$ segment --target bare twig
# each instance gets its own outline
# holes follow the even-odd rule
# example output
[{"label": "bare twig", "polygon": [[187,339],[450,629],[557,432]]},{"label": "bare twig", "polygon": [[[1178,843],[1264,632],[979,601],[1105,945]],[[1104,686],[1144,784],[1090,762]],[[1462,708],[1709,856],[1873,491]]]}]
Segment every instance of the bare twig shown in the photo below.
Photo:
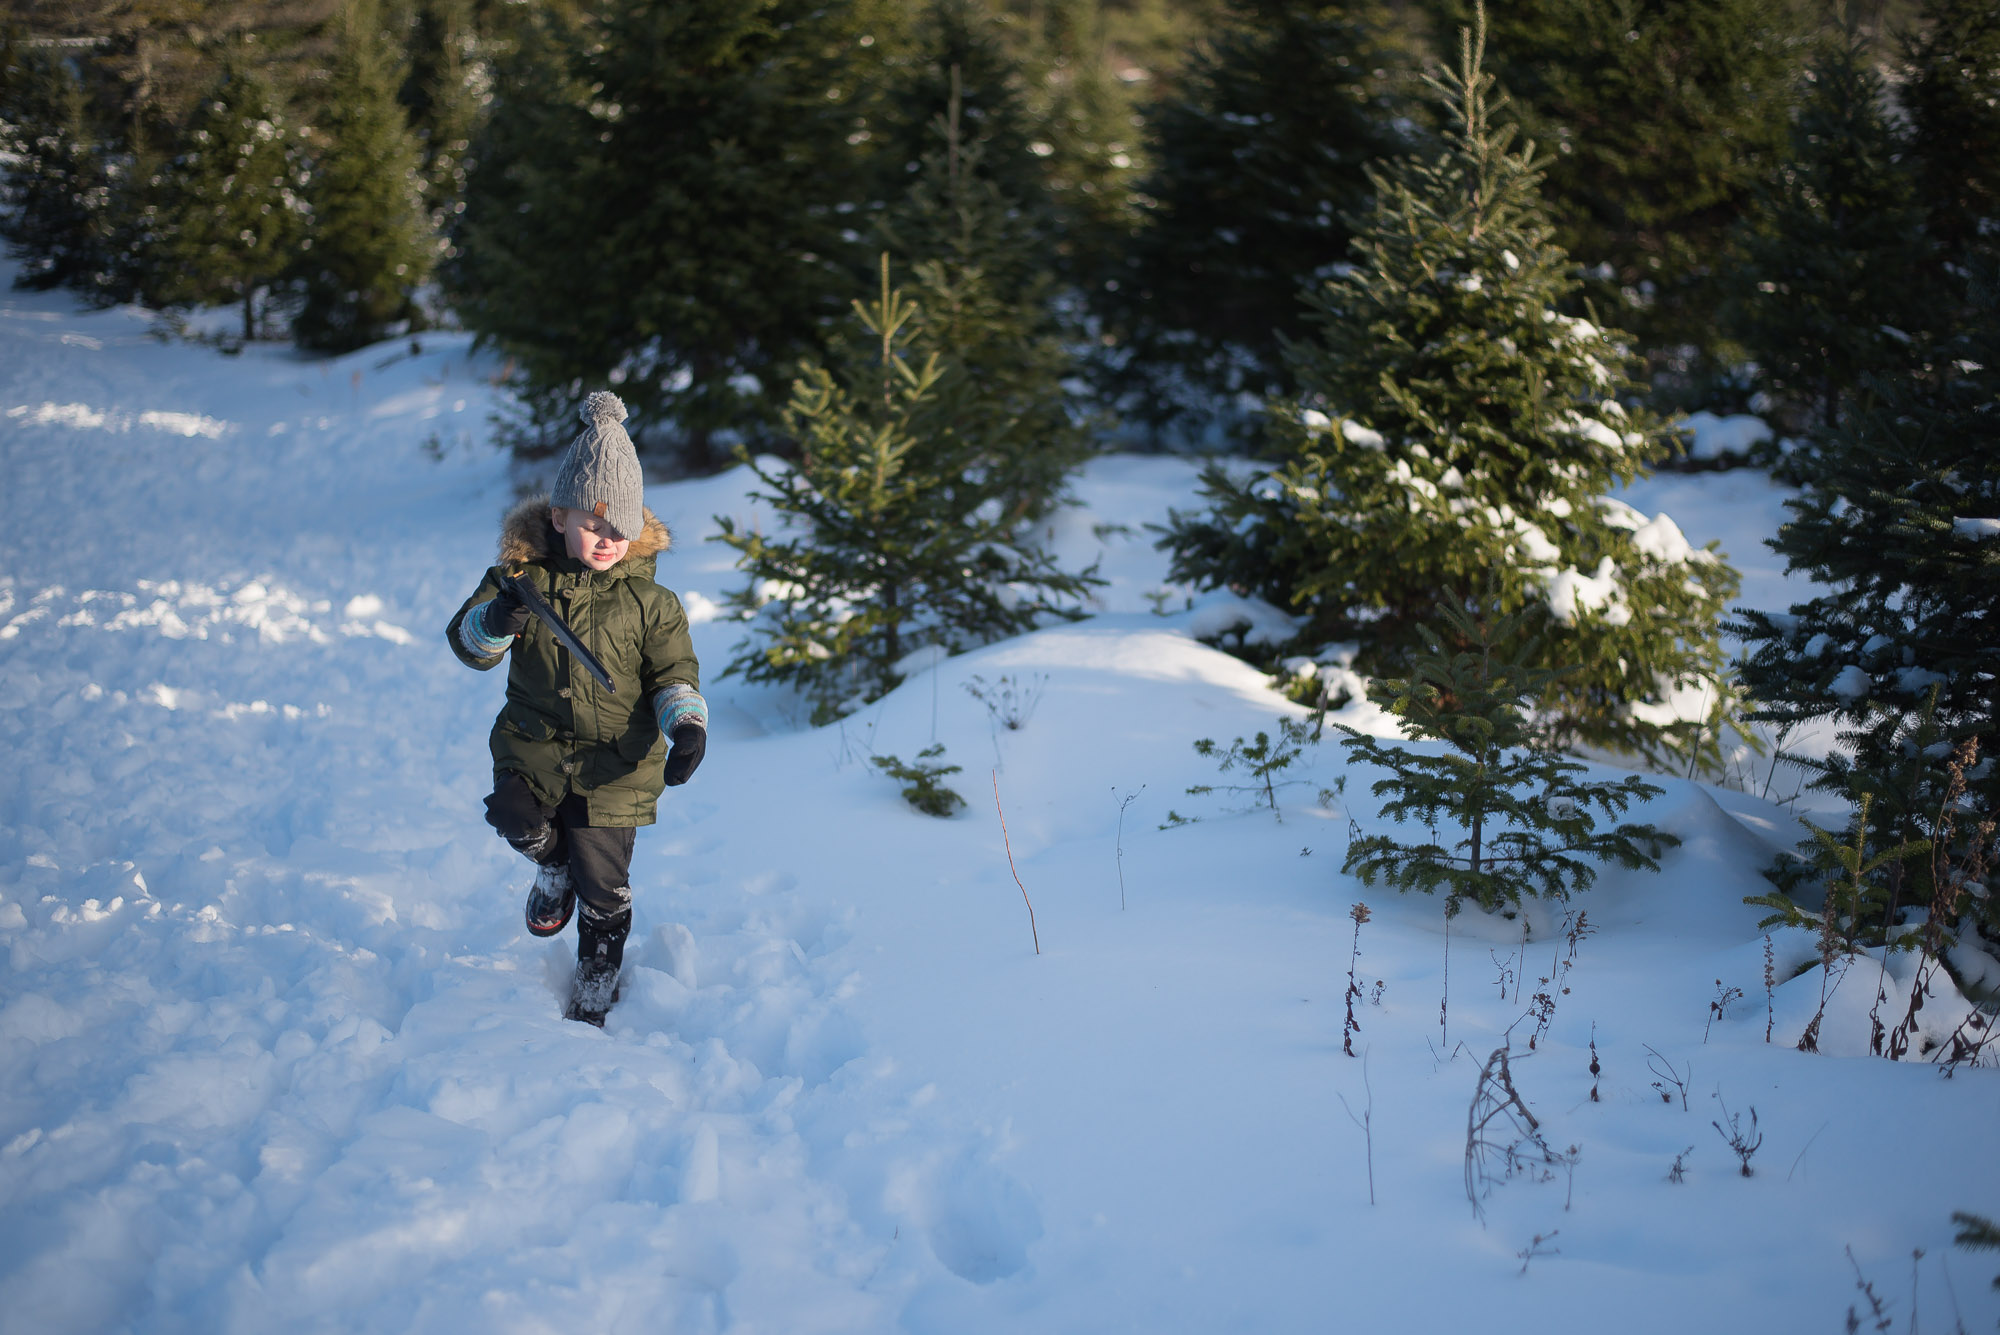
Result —
[{"label": "bare twig", "polygon": [[1007,831],[997,781],[997,769],[992,772],[992,779],[998,813],[1003,834],[1003,846],[1005,847],[1010,869],[1023,896],[1029,916],[1035,952],[1039,956],[1039,941],[1032,904],[1018,874],[1011,851],[1011,844]]},{"label": "bare twig", "polygon": [[1788,1171],[1786,1180],[1789,1182],[1806,1153],[1817,1138],[1830,1124],[1830,1118],[1817,1129],[1802,1148]]},{"label": "bare twig", "polygon": [[1343,1094],[1336,1093],[1351,1120],[1364,1132],[1370,1200],[1371,1207],[1376,1204],[1373,1174],[1372,1149],[1372,1084],[1369,1079],[1368,1064],[1368,1050],[1364,1049],[1362,1056],[1363,1063],[1364,1087],[1367,1093],[1367,1101],[1362,1115],[1357,1117]]},{"label": "bare twig", "polygon": [[1773,940],[1768,932],[1764,937],[1764,961],[1763,976],[1767,998],[1767,1026],[1765,1040],[1768,1045],[1772,1040],[1775,1016],[1774,1007],[1775,967]]},{"label": "bare twig", "polygon": [[[1119,798],[1119,814],[1117,832],[1116,857],[1122,912],[1126,907],[1126,895],[1122,872],[1122,823],[1127,809],[1146,788],[1143,783],[1138,790]],[[1115,785],[1112,790],[1115,798],[1119,796]]]},{"label": "bare twig", "polygon": [[[1509,1062],[1509,1048],[1503,1045],[1493,1051],[1482,1069],[1469,1110],[1464,1166],[1465,1187],[1476,1218],[1484,1221],[1484,1198],[1492,1185],[1528,1168],[1537,1159],[1547,1165],[1558,1161],[1541,1134],[1540,1125],[1513,1084]],[[1524,1147],[1531,1147],[1533,1155],[1523,1154]]]},{"label": "bare twig", "polygon": [[1649,1055],[1648,1067],[1659,1079],[1654,1082],[1652,1087],[1661,1095],[1663,1102],[1669,1103],[1673,1102],[1673,1095],[1666,1087],[1670,1084],[1679,1095],[1684,1111],[1688,1110],[1687,1095],[1687,1086],[1691,1076],[1691,1062],[1686,1073],[1678,1072],[1671,1062],[1650,1045],[1646,1045],[1645,1050]]},{"label": "bare twig", "polygon": [[1524,1276],[1532,1259],[1539,1256],[1551,1256],[1560,1254],[1560,1249],[1542,1245],[1558,1237],[1560,1229],[1544,1234],[1535,1234],[1528,1247],[1515,1254],[1524,1261],[1520,1273]]}]

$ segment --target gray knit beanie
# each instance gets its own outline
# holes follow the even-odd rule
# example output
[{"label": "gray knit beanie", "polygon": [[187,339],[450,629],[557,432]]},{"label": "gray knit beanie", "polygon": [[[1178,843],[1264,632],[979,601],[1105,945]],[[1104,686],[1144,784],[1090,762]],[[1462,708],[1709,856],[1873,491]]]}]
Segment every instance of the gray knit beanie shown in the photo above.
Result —
[{"label": "gray knit beanie", "polygon": [[579,411],[586,426],[569,447],[557,475],[551,499],[555,506],[590,512],[607,520],[624,540],[638,538],[644,524],[643,477],[634,446],[621,425],[628,413],[620,398],[608,391],[596,391],[587,396]]}]

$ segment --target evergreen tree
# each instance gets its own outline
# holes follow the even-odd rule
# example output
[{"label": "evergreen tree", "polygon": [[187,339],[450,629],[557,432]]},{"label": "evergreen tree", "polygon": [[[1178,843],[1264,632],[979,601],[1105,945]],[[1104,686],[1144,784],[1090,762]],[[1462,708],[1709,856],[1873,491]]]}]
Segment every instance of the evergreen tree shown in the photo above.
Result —
[{"label": "evergreen tree", "polygon": [[412,16],[408,41],[409,67],[399,96],[421,149],[425,199],[436,225],[455,211],[465,191],[465,157],[478,119],[486,69],[477,56],[477,39],[472,0],[420,0]]},{"label": "evergreen tree", "polygon": [[1070,472],[1088,451],[1088,440],[1063,384],[1072,367],[1055,312],[1055,287],[1034,210],[1009,199],[1004,184],[986,174],[988,144],[962,135],[958,101],[954,96],[934,130],[943,143],[924,157],[920,176],[880,229],[888,250],[913,263],[920,325],[927,344],[939,352],[944,368],[936,393],[915,418],[918,435],[955,435],[975,467],[983,469],[1010,522],[1040,518],[1058,501]]},{"label": "evergreen tree", "polygon": [[[1992,632],[2000,601],[2000,320],[1993,315],[2000,295],[2000,264],[1983,260],[1960,301],[1986,317],[1951,341],[1927,370],[1876,378],[1829,443],[1772,545],[1792,572],[1805,572],[1822,592],[1779,613],[1745,610],[1735,628],[1746,644],[1739,675],[1756,717],[1784,727],[1827,718],[1839,725],[1851,759],[1825,765],[1813,786],[1855,800],[1874,793],[1871,846],[1888,847],[1929,832],[1944,785],[1943,764],[1954,744],[1977,735],[1990,751],[2000,733],[2000,642]],[[2000,811],[2000,767],[1988,762],[1971,776],[1972,806],[1989,814]],[[1999,895],[1989,895],[1984,911],[2000,939]]]},{"label": "evergreen tree", "polygon": [[1599,862],[1657,871],[1659,851],[1680,841],[1647,825],[1625,823],[1599,830],[1597,816],[1621,816],[1632,803],[1657,797],[1664,790],[1633,775],[1618,781],[1585,782],[1587,767],[1542,746],[1531,723],[1532,704],[1549,696],[1556,671],[1506,660],[1506,649],[1533,646],[1521,616],[1486,622],[1458,608],[1440,609],[1455,650],[1428,626],[1419,627],[1425,647],[1412,657],[1410,677],[1371,687],[1370,696],[1401,719],[1415,739],[1448,743],[1442,752],[1387,743],[1340,724],[1349,758],[1389,771],[1371,786],[1372,795],[1389,798],[1381,812],[1400,826],[1413,818],[1432,833],[1429,842],[1408,846],[1389,834],[1353,838],[1342,867],[1372,886],[1378,878],[1399,890],[1445,891],[1448,917],[1468,898],[1487,911],[1519,904],[1523,895],[1561,899],[1594,883]]},{"label": "evergreen tree", "polygon": [[[2000,9],[1985,0],[1924,0],[1917,27],[1902,38],[1903,77],[1895,96],[1909,120],[1910,150],[1915,162],[1917,190],[1940,264],[1964,273],[1981,252],[1989,254],[2000,248]],[[1954,311],[1955,321],[1973,317],[1973,311]]]},{"label": "evergreen tree", "polygon": [[1835,429],[1865,375],[1914,366],[1916,341],[1934,304],[1928,288],[1924,223],[1900,132],[1889,122],[1884,85],[1869,44],[1851,28],[1832,38],[1810,68],[1793,126],[1789,160],[1760,199],[1737,246],[1741,256],[1731,268],[1733,330],[1756,364],[1759,384],[1785,411],[1795,429],[1819,438]]},{"label": "evergreen tree", "polygon": [[879,34],[895,17],[852,0],[692,0],[665,7],[646,0],[614,0],[573,35],[551,22],[548,58],[522,44],[519,85],[505,75],[471,174],[453,276],[465,322],[518,361],[536,423],[552,424],[587,383],[612,382],[632,408],[676,435],[689,464],[714,464],[730,432],[768,433],[782,367],[819,347],[861,258],[855,212],[867,199],[866,152]]},{"label": "evergreen tree", "polygon": [[395,94],[401,78],[363,11],[350,16],[333,74],[308,190],[312,219],[300,263],[305,299],[294,328],[302,347],[343,352],[382,338],[413,313],[412,291],[427,278],[438,250],[423,203],[418,150]]},{"label": "evergreen tree", "polygon": [[956,98],[958,132],[963,143],[979,147],[983,173],[1037,228],[1054,229],[1042,157],[1033,150],[1041,127],[1029,104],[1029,73],[1009,46],[1001,22],[978,0],[934,0],[921,11],[904,51],[886,56],[885,91],[879,112],[871,118],[871,138],[880,175],[873,188],[876,201],[896,201],[908,192],[940,144],[939,123],[949,117]]},{"label": "evergreen tree", "polygon": [[[1545,194],[1556,226],[1555,240],[1593,274],[1588,290],[1595,301],[1635,334],[1666,397],[1699,402],[1731,356],[1717,335],[1715,311],[1724,294],[1713,271],[1734,226],[1783,152],[1790,89],[1798,64],[1794,9],[1751,0],[1511,0],[1490,10],[1493,67],[1525,134],[1547,153]],[[1466,0],[1446,0],[1441,10],[1461,23],[1471,6]]]},{"label": "evergreen tree", "polygon": [[304,233],[305,156],[302,142],[266,83],[245,61],[225,58],[215,82],[185,128],[169,170],[162,173],[157,223],[163,233],[147,258],[152,296],[172,302],[207,302],[233,298],[242,304],[244,341],[256,337],[255,294],[285,273]]},{"label": "evergreen tree", "polygon": [[1094,291],[1119,267],[1135,227],[1134,186],[1140,150],[1134,99],[1114,74],[1106,37],[1110,14],[1098,0],[1058,0],[1040,10],[1044,21],[1031,35],[1027,53],[1031,92],[1030,105],[1041,135],[1031,149],[1040,157],[1056,224],[1053,249],[1057,275],[1067,286]]},{"label": "evergreen tree", "polygon": [[834,365],[808,364],[794,384],[784,423],[803,451],[797,467],[750,460],[766,499],[785,520],[775,532],[740,531],[727,517],[717,521],[750,581],[731,601],[757,623],[728,668],[752,680],[794,683],[810,697],[822,722],[883,694],[896,685],[905,656],[928,645],[954,652],[1030,628],[1051,615],[1073,615],[1092,578],[1060,572],[1046,555],[1021,542],[1020,530],[1003,514],[1002,493],[965,440],[937,420],[933,399],[950,372],[909,300],[891,287],[885,254],[876,302],[853,305],[869,338],[836,344]]},{"label": "evergreen tree", "polygon": [[9,156],[4,165],[4,211],[0,211],[0,234],[9,242],[9,255],[24,262],[14,278],[17,288],[44,289],[68,285],[89,293],[100,286],[110,261],[108,230],[110,194],[106,163],[90,124],[84,88],[67,61],[47,51],[9,43],[5,104],[0,106],[0,150]]},{"label": "evergreen tree", "polygon": [[1408,147],[1398,123],[1402,71],[1409,63],[1386,7],[1368,0],[1232,0],[1222,25],[1197,52],[1167,97],[1149,109],[1140,230],[1096,302],[1128,345],[1125,382],[1133,415],[1157,422],[1195,405],[1175,383],[1191,376],[1205,396],[1279,393],[1290,385],[1280,343],[1306,332],[1300,282],[1324,274],[1345,256],[1353,216],[1368,203],[1368,166]]},{"label": "evergreen tree", "polygon": [[[1432,81],[1448,111],[1444,148],[1436,157],[1405,158],[1372,177],[1377,198],[1354,243],[1352,267],[1310,294],[1311,338],[1288,349],[1303,398],[1271,402],[1269,433],[1283,461],[1247,476],[1216,466],[1203,475],[1208,513],[1174,516],[1168,538],[1175,577],[1248,591],[1303,615],[1300,643],[1357,642],[1356,666],[1374,675],[1400,674],[1438,610],[1493,599],[1503,613],[1529,608],[1545,666],[1569,665],[1539,703],[1559,743],[1589,742],[1652,751],[1680,735],[1714,755],[1725,698],[1716,623],[1737,578],[1712,550],[1693,550],[1667,516],[1650,520],[1604,494],[1637,474],[1664,439],[1661,427],[1633,405],[1622,345],[1590,321],[1562,313],[1577,285],[1537,195],[1538,171],[1507,128],[1494,126],[1478,39],[1465,36],[1457,68]],[[1697,730],[1675,725],[1676,713],[1693,699],[1705,701],[1709,721]]]}]

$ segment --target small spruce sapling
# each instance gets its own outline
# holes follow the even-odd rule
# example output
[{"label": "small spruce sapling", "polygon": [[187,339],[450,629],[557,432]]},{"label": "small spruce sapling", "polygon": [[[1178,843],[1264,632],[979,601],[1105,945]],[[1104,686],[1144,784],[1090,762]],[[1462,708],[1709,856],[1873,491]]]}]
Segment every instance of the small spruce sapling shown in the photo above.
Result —
[{"label": "small spruce sapling", "polygon": [[[1960,1230],[1953,1240],[1958,1247],[1973,1250],[2000,1251],[2000,1227],[1990,1218],[1965,1212],[1954,1211],[1952,1221],[1960,1226]],[[2000,1290],[2000,1276],[1996,1276],[1993,1287]]]},{"label": "small spruce sapling", "polygon": [[1659,853],[1680,840],[1650,825],[1625,823],[1600,831],[1592,808],[1610,818],[1664,790],[1634,775],[1614,781],[1585,782],[1586,766],[1541,745],[1526,706],[1545,694],[1558,672],[1500,659],[1499,646],[1523,639],[1520,615],[1477,618],[1459,608],[1441,608],[1451,645],[1428,625],[1421,628],[1426,649],[1412,659],[1412,676],[1371,687],[1371,697],[1398,716],[1417,738],[1446,742],[1447,749],[1437,754],[1385,743],[1337,722],[1351,757],[1390,772],[1370,789],[1386,801],[1381,812],[1400,825],[1412,819],[1433,830],[1447,825],[1463,835],[1448,845],[1438,837],[1410,846],[1386,834],[1353,840],[1343,867],[1370,885],[1380,879],[1398,890],[1446,891],[1448,917],[1468,898],[1488,910],[1519,904],[1523,895],[1563,898],[1594,883],[1601,862],[1657,871]]},{"label": "small spruce sapling", "polygon": [[1201,738],[1193,744],[1196,752],[1205,757],[1218,758],[1218,768],[1225,774],[1240,769],[1248,773],[1251,781],[1243,784],[1191,785],[1186,791],[1191,795],[1205,795],[1215,792],[1253,795],[1253,806],[1265,806],[1281,824],[1282,817],[1277,800],[1277,789],[1306,781],[1279,777],[1297,761],[1306,743],[1313,740],[1312,730],[1306,720],[1278,719],[1279,734],[1275,742],[1265,730],[1257,732],[1253,741],[1235,738],[1227,748],[1220,748],[1213,739]]},{"label": "small spruce sapling", "polygon": [[944,777],[961,771],[962,767],[941,763],[945,748],[940,742],[918,752],[915,764],[906,763],[894,755],[872,756],[872,763],[903,784],[901,795],[918,812],[942,818],[949,817],[965,804],[963,797],[942,783]]}]

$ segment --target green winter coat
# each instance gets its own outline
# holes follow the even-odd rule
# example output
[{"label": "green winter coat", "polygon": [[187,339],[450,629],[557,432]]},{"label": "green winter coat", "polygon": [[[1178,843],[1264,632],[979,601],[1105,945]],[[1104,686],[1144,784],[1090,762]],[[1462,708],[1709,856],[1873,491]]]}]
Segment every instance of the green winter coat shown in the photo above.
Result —
[{"label": "green winter coat", "polygon": [[[677,596],[654,581],[656,556],[670,546],[670,534],[650,510],[623,560],[601,573],[568,556],[562,536],[549,522],[550,501],[545,495],[523,501],[504,520],[499,560],[452,619],[445,634],[453,651],[465,664],[485,672],[510,657],[506,700],[489,738],[497,778],[509,772],[523,776],[541,802],[553,809],[573,790],[585,797],[592,826],[627,827],[653,823],[661,791],[666,744],[651,703],[656,693],[677,682],[699,690],[699,671],[684,610]],[[618,689],[608,694],[532,615],[508,654],[476,658],[460,639],[460,625],[473,608],[496,597],[503,573],[522,575],[601,661]]]}]

